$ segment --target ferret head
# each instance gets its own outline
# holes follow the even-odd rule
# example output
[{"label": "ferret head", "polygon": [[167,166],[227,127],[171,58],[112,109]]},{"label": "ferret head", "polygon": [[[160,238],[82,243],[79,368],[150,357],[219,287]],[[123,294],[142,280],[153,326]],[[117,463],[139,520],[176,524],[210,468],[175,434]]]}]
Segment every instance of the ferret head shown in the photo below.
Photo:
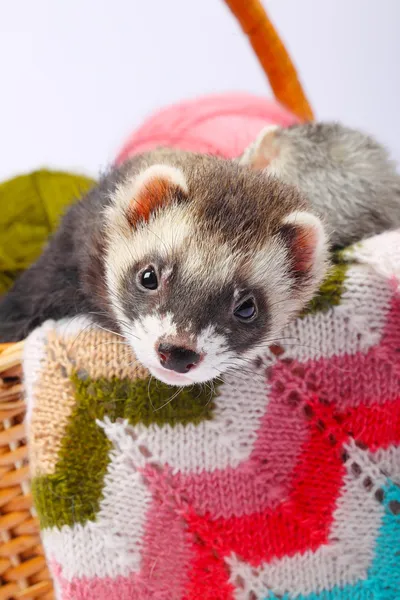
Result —
[{"label": "ferret head", "polygon": [[111,308],[122,332],[131,345],[139,361],[158,379],[169,384],[184,385],[207,381],[230,369],[243,368],[277,337],[285,325],[313,296],[326,272],[327,245],[323,227],[318,218],[308,212],[306,202],[295,189],[254,170],[221,159],[188,154],[170,155],[166,153],[158,164],[153,156],[143,162],[140,170],[133,169],[118,187],[105,214],[106,244],[105,272]]}]

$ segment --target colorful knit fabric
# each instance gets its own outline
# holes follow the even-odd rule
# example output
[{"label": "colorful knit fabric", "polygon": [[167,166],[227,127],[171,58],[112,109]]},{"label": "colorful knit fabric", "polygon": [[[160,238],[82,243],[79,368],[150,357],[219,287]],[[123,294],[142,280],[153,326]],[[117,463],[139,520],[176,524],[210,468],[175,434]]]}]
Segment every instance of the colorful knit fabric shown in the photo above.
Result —
[{"label": "colorful knit fabric", "polygon": [[224,382],[184,389],[181,393],[149,377],[120,339],[95,327],[87,317],[47,324],[32,333],[26,344],[24,361],[34,498],[41,525],[44,546],[61,600],[397,600],[400,592],[400,230],[373,238],[341,255],[318,296],[305,313],[284,331],[281,343],[267,349],[253,368],[225,378]]}]

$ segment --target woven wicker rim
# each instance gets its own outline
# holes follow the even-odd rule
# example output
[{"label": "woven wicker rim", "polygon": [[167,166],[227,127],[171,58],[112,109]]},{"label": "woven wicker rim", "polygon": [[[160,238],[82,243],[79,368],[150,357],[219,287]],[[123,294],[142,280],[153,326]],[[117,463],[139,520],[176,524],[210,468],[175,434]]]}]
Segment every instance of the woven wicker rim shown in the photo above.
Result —
[{"label": "woven wicker rim", "polygon": [[28,448],[26,444],[24,423],[25,405],[22,395],[21,365],[23,342],[0,345],[0,582],[0,600],[23,599],[34,599],[38,598],[49,600],[54,598],[53,586],[40,541],[38,522],[33,509],[29,486]]}]

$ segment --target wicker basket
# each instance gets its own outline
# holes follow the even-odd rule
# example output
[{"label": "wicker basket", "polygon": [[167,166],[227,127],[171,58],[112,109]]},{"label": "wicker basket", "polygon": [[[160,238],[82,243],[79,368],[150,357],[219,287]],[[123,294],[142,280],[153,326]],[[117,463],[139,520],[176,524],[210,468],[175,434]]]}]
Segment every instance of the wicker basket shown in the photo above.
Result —
[{"label": "wicker basket", "polygon": [[[22,392],[21,373],[21,360],[23,343],[0,345],[0,600],[27,599],[51,599],[55,597],[52,583],[40,541],[38,522],[32,504],[29,486],[28,452],[23,421],[25,408]],[[268,78],[275,96],[285,106],[303,120],[312,120],[312,112],[305,96],[293,65],[279,37],[267,16],[259,0],[225,0],[247,36]]]},{"label": "wicker basket", "polygon": [[29,477],[28,454],[23,421],[25,406],[22,394],[21,373],[21,361],[22,343],[11,345],[0,345],[0,526],[0,600],[44,598],[49,600],[54,598],[52,583],[40,541],[37,518],[34,513],[28,482]]}]

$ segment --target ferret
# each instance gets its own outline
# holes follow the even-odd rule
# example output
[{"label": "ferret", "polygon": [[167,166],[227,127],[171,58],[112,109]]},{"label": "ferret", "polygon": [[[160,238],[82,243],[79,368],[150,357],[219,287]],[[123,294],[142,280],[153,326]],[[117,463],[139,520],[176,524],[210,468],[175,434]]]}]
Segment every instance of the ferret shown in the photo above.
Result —
[{"label": "ferret", "polygon": [[385,148],[370,136],[336,123],[310,123],[283,128],[272,126],[264,128],[254,143],[249,147],[241,158],[241,163],[262,169],[269,174],[273,174],[281,180],[300,189],[309,201],[313,211],[323,217],[333,247],[343,247],[385,230],[400,226],[400,177]]},{"label": "ferret", "polygon": [[[286,130],[267,128],[237,161],[167,149],[161,149],[134,157],[120,167],[111,169],[83,199],[69,208],[59,228],[36,263],[19,278],[0,304],[0,342],[22,339],[43,321],[88,313],[98,325],[123,336],[139,360],[154,377],[168,384],[182,386],[209,381],[232,369],[244,368],[279,336],[284,326],[305,307],[318,289],[328,270],[330,243],[327,231],[333,231],[333,243],[342,245],[400,223],[400,204],[391,197],[398,193],[398,179],[383,150],[371,140],[334,124],[295,126]],[[346,224],[347,214],[353,219]]]}]

